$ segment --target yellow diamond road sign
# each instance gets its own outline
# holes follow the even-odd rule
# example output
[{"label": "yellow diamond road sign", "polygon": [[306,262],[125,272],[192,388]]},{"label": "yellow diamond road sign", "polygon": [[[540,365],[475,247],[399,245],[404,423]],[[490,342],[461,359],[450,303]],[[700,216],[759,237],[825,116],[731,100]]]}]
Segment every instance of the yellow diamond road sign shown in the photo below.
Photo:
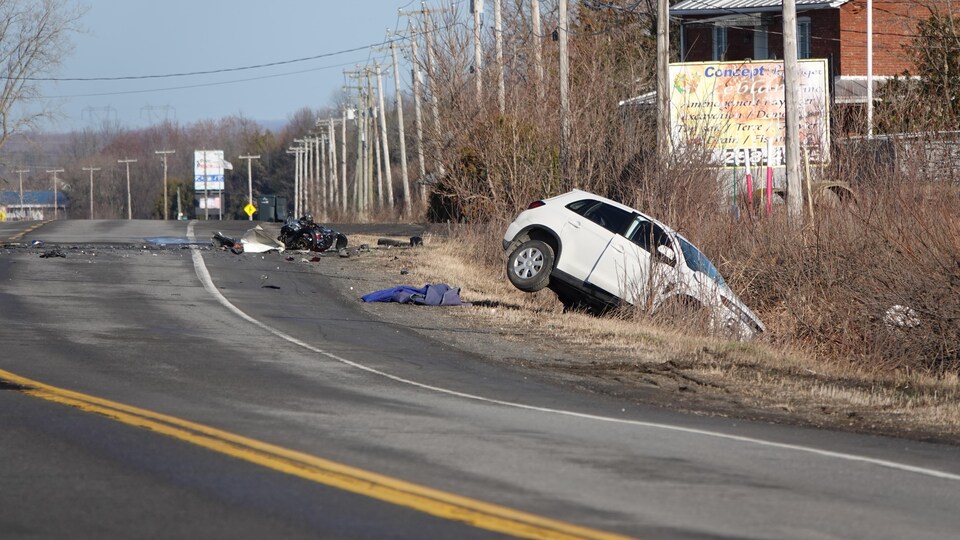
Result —
[{"label": "yellow diamond road sign", "polygon": [[252,203],[248,203],[244,208],[244,210],[250,218],[251,217],[252,217],[254,213],[256,213],[257,209]]},{"label": "yellow diamond road sign", "polygon": [[0,222],[5,221],[6,217],[6,213],[4,211],[0,210]]}]

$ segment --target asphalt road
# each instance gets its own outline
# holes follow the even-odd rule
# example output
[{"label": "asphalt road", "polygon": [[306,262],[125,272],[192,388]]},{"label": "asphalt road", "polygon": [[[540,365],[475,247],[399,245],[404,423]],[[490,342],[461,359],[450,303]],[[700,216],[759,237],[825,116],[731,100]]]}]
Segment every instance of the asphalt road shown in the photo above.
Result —
[{"label": "asphalt road", "polygon": [[[179,245],[168,238],[208,240],[215,229],[234,235],[249,226],[244,222],[58,221],[21,233],[28,224],[0,224],[0,243],[44,241],[43,247],[0,247],[0,535],[5,538],[69,537],[74,538],[461,538],[506,536],[603,537],[604,532],[644,538],[949,538],[960,532],[960,451],[956,447],[678,414],[575,392],[532,379],[365,315],[355,302],[332,293],[327,281],[352,277],[332,271],[335,257],[310,265],[290,263],[278,254],[243,255]],[[66,257],[39,257],[57,247]],[[168,237],[161,249],[145,239]]]}]

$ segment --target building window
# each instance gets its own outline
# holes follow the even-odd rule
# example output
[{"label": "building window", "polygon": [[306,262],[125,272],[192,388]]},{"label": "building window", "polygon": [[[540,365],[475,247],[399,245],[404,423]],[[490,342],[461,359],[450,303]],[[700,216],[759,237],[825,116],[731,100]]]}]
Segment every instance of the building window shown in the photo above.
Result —
[{"label": "building window", "polygon": [[768,28],[765,26],[753,26],[753,60],[765,60],[769,59],[768,32]]},{"label": "building window", "polygon": [[723,26],[713,26],[713,51],[712,60],[718,61],[719,60],[724,60],[727,51],[728,41],[727,28]]},{"label": "building window", "polygon": [[811,33],[810,35],[811,26],[809,18],[803,17],[805,18],[798,18],[797,27],[797,36],[798,58],[801,59],[806,59],[811,58]]}]

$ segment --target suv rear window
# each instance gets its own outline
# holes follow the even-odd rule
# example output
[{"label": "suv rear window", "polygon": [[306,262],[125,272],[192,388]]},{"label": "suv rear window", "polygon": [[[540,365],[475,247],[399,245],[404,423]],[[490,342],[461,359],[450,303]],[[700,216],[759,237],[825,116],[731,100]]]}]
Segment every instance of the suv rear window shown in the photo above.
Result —
[{"label": "suv rear window", "polygon": [[603,202],[587,199],[568,204],[567,208],[574,212],[616,234],[625,234],[627,226],[631,224],[633,216],[631,213]]}]

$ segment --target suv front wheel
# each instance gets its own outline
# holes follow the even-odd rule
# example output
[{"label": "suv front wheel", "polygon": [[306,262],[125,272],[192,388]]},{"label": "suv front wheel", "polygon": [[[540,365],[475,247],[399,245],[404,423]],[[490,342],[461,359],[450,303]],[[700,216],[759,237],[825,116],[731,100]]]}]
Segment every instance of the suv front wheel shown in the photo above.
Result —
[{"label": "suv front wheel", "polygon": [[512,251],[508,258],[507,265],[507,272],[510,282],[521,291],[533,293],[543,289],[548,285],[550,274],[553,269],[555,257],[554,251],[550,245],[540,240],[527,240]]}]

